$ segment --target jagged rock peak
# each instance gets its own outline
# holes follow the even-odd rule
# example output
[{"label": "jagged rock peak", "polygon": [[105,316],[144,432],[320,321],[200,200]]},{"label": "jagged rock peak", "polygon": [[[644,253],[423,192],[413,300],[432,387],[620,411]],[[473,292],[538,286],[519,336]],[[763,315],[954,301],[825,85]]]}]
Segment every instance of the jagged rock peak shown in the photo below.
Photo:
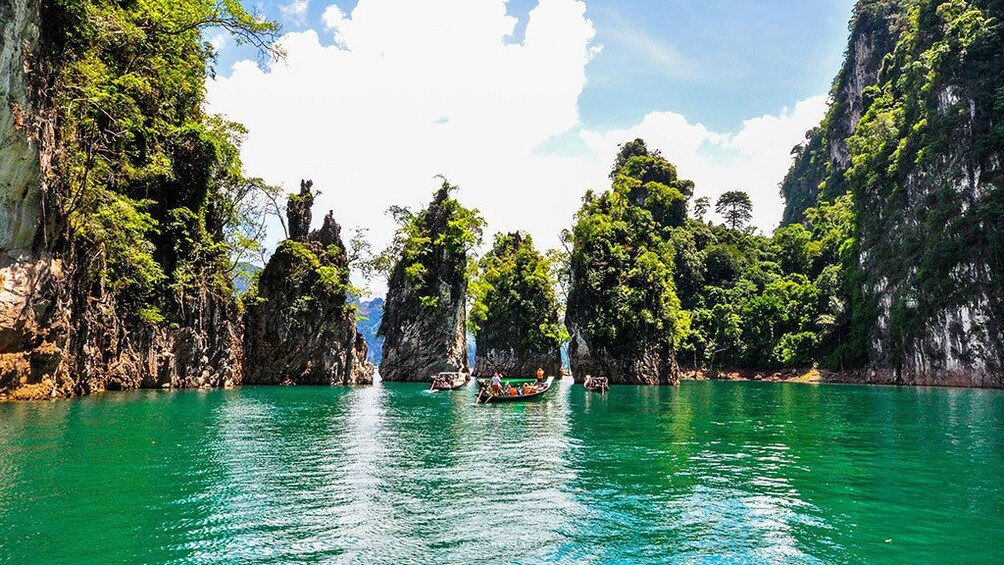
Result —
[{"label": "jagged rock peak", "polygon": [[[281,243],[262,272],[258,282],[257,295],[249,299],[245,337],[247,384],[368,384],[373,381],[374,367],[367,360],[367,345],[355,326],[355,310],[347,304],[349,271],[345,248],[340,236],[340,227],[329,210],[321,228],[306,234],[291,232],[292,237]],[[312,198],[310,182],[301,183],[301,198],[296,201],[300,221],[305,217],[308,224]]]},{"label": "jagged rock peak", "polygon": [[333,211],[329,210],[325,217],[321,228],[311,233],[309,237],[312,241],[316,241],[324,246],[335,245],[340,246],[344,251],[344,245],[341,238],[341,226],[334,220]]},{"label": "jagged rock peak", "polygon": [[313,183],[312,180],[301,180],[301,186],[299,194],[289,194],[286,213],[289,226],[289,238],[296,241],[302,241],[306,239],[310,228],[312,217],[311,210],[315,194],[312,190]]},{"label": "jagged rock peak", "polygon": [[471,242],[480,238],[483,221],[476,210],[468,210],[450,198],[451,185],[444,181],[427,208],[409,217],[406,233],[409,240],[391,273],[379,335],[384,337],[380,370],[381,378],[388,381],[421,381],[436,373],[444,371],[468,371],[466,329],[467,255]]}]

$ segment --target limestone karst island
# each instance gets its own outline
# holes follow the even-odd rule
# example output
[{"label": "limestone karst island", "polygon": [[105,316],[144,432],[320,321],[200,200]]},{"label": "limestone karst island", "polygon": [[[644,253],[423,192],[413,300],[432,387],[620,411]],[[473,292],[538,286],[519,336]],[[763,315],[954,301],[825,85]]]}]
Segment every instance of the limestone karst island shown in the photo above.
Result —
[{"label": "limestone karst island", "polygon": [[1004,0],[665,0],[0,0],[0,563],[1004,563]]}]

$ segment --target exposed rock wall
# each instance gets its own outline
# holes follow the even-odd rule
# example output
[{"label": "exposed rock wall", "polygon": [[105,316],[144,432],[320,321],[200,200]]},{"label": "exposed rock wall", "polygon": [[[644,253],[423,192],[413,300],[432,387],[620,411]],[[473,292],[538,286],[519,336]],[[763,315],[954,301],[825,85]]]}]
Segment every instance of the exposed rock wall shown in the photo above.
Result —
[{"label": "exposed rock wall", "polygon": [[[282,243],[261,272],[257,287],[257,298],[251,297],[246,319],[246,384],[311,384],[315,385],[368,384],[373,381],[374,367],[367,360],[367,345],[356,329],[355,311],[347,302],[348,267],[346,251],[340,236],[340,228],[329,211],[321,229],[307,234],[301,229],[291,232],[297,236]],[[301,196],[292,196],[287,211],[290,226],[302,226],[301,218],[310,218],[310,184],[301,184]]]},{"label": "exposed rock wall", "polygon": [[785,201],[782,225],[803,221],[805,210],[816,205],[820,199],[830,200],[843,194],[849,189],[843,177],[851,161],[847,140],[854,132],[866,108],[865,89],[877,83],[883,59],[892,52],[905,25],[908,10],[917,0],[863,0],[856,5],[845,61],[833,84],[829,111],[821,126],[810,131],[804,144],[793,149],[794,163],[780,186]]},{"label": "exposed rock wall", "polygon": [[113,294],[99,289],[89,293],[81,293],[81,279],[67,266],[74,263],[54,254],[44,253],[0,256],[0,398],[26,399],[74,396],[98,391],[144,388],[202,388],[232,386],[240,383],[242,375],[241,357],[242,349],[239,315],[232,299],[212,295],[205,289],[187,304],[188,317],[176,327],[147,324],[132,316],[123,316]]},{"label": "exposed rock wall", "polygon": [[33,244],[41,212],[40,161],[38,140],[32,137],[30,123],[35,110],[26,69],[31,67],[30,59],[38,49],[39,33],[39,6],[37,0],[0,0],[0,253],[10,250],[29,249]]},{"label": "exposed rock wall", "polygon": [[134,304],[123,304],[114,291],[93,278],[85,269],[84,252],[73,238],[67,238],[47,184],[58,177],[51,171],[52,159],[60,147],[47,94],[48,83],[62,61],[51,53],[43,11],[54,6],[38,0],[0,0],[0,171],[0,400],[63,397],[104,390],[149,387],[215,387],[239,384],[243,373],[240,315],[233,296],[210,290],[208,282],[187,295],[172,324],[143,322]]},{"label": "exposed rock wall", "polygon": [[[423,291],[432,293],[433,300],[423,300],[416,282],[407,275],[405,262],[399,261],[395,266],[389,280],[380,333],[385,338],[379,371],[381,379],[391,381],[425,381],[438,372],[469,372],[466,329],[467,257],[465,252],[453,251],[436,244],[430,252],[432,269],[428,269],[422,285]],[[423,228],[434,242],[447,230],[450,219],[445,204],[449,196],[445,184],[428,208],[422,220]]]},{"label": "exposed rock wall", "polygon": [[895,194],[883,191],[861,191],[858,195],[862,212],[868,210],[877,217],[900,217],[896,222],[862,221],[859,257],[864,298],[873,302],[877,311],[870,335],[870,366],[860,374],[869,382],[926,385],[1004,387],[1004,224],[1004,210],[999,203],[1004,192],[1003,152],[982,161],[975,158],[972,118],[976,105],[971,96],[944,93],[957,90],[949,86],[939,97],[949,101],[940,111],[946,113],[961,109],[966,117],[943,152],[931,165],[921,166],[907,175]]},{"label": "exposed rock wall", "polygon": [[582,330],[580,323],[569,319],[569,330],[572,336],[569,346],[569,357],[572,375],[576,382],[583,382],[587,375],[595,377],[607,377],[613,384],[658,385],[679,384],[679,369],[675,355],[667,342],[659,336],[655,336],[650,340],[639,342],[637,346],[625,351],[611,351],[588,341],[588,332]]}]

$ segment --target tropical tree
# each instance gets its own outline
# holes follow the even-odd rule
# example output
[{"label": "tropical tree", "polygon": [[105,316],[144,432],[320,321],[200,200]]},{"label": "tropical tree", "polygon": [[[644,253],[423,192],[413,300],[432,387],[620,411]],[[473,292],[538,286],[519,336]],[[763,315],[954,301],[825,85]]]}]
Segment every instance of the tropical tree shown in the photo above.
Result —
[{"label": "tropical tree", "polygon": [[726,192],[719,197],[716,203],[715,211],[725,218],[727,224],[733,229],[738,229],[748,223],[752,218],[752,203],[747,192],[735,190]]},{"label": "tropical tree", "polygon": [[694,215],[697,220],[702,221],[707,212],[710,207],[710,199],[705,196],[696,199],[694,203]]}]

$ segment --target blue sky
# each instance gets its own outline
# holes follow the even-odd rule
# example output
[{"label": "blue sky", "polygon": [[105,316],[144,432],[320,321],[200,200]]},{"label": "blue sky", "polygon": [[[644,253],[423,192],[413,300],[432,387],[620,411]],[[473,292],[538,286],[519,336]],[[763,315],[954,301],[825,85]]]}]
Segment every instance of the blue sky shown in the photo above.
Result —
[{"label": "blue sky", "polygon": [[[587,66],[587,84],[578,101],[584,125],[603,129],[628,127],[651,110],[673,110],[715,129],[735,128],[746,117],[773,112],[798,100],[827,92],[842,61],[854,0],[590,0],[586,12],[596,28],[596,40],[604,48]],[[290,31],[324,28],[320,17],[328,6],[335,3],[348,15],[357,4],[356,0],[311,1],[302,20],[285,16],[280,8],[292,2],[254,3],[254,7]],[[529,12],[539,0],[509,0],[506,11],[519,19],[513,41],[521,40]],[[223,75],[238,58],[251,56],[247,50],[227,49],[220,54],[218,69]]]},{"label": "blue sky", "polygon": [[462,187],[460,199],[482,210],[492,231],[526,230],[544,247],[557,245],[557,234],[569,225],[585,189],[608,189],[607,174],[618,144],[640,135],[676,165],[681,175],[697,182],[696,195],[714,198],[726,190],[747,189],[754,201],[754,224],[767,234],[777,225],[783,206],[777,187],[790,162],[790,150],[825,113],[827,92],[843,58],[852,0],[663,0],[285,0],[256,5],[266,16],[283,23],[287,60],[261,66],[250,52],[220,34],[206,34],[219,48],[216,80],[207,85],[211,109],[246,124],[250,132],[243,151],[247,171],[294,191],[300,178],[312,178],[323,193],[318,206],[332,209],[341,223],[367,229],[376,247],[389,240],[395,228],[383,212],[393,203],[421,207],[429,198],[441,173]]}]

